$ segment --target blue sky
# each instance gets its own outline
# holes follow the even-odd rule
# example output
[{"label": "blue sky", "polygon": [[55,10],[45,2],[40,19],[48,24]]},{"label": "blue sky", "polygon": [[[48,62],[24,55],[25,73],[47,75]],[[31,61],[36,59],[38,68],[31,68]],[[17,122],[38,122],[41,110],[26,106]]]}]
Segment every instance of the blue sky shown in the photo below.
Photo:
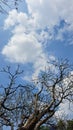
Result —
[{"label": "blue sky", "polygon": [[[12,7],[11,9],[7,8],[8,14],[0,14],[0,67],[7,66],[5,65],[10,65],[14,68],[18,65],[16,64],[20,64],[23,69],[24,67],[25,75],[21,78],[24,80],[30,80],[38,76],[38,75],[40,71],[45,69],[45,66],[47,66],[47,61],[54,60],[62,58],[64,59],[67,58],[71,62],[69,63],[73,63],[73,0],[47,0],[26,0],[23,2],[19,3],[19,7],[18,12],[15,10],[13,6]],[[9,4],[11,4],[10,1]]]}]

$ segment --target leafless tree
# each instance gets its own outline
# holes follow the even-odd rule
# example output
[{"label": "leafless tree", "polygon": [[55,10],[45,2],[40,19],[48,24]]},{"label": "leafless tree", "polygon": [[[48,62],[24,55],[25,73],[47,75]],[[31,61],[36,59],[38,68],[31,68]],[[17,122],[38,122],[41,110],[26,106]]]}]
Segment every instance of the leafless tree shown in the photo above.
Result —
[{"label": "leafless tree", "polygon": [[46,122],[50,122],[53,117],[55,113],[58,109],[61,103],[66,100],[67,101],[72,102],[73,100],[73,76],[72,69],[67,60],[63,60],[65,61],[58,62],[56,61],[49,64],[53,67],[55,68],[52,71],[51,67],[49,67],[44,71],[46,72],[41,72],[41,73],[38,78],[34,79],[33,82],[26,85],[24,82],[24,84],[20,84],[18,78],[17,80],[18,76],[19,75],[23,72],[19,70],[19,66],[17,69],[14,74],[12,71],[11,73],[10,67],[7,67],[7,69],[3,69],[2,72],[4,72],[9,75],[9,82],[7,86],[2,86],[1,84],[1,87],[3,90],[0,95],[0,122],[6,125],[11,126],[12,130],[13,130],[14,126],[18,125],[18,130],[39,130],[40,126],[46,123]]},{"label": "leafless tree", "polygon": [[20,85],[17,85],[16,87],[16,81],[17,77],[24,71],[20,71],[19,66],[17,68],[15,72],[13,72],[15,73],[11,72],[11,70],[10,66],[6,66],[8,67],[4,68],[0,71],[1,73],[5,73],[8,77],[9,80],[8,80],[7,84],[1,85],[0,83],[0,124],[2,125],[11,126],[11,130],[15,129],[14,128],[14,123],[16,122],[17,118],[17,114],[18,110],[22,108],[23,106],[24,108],[23,103],[21,106],[20,102],[18,92],[19,94]]},{"label": "leafless tree", "polygon": [[34,93],[33,97],[34,97],[30,104],[30,105],[32,108],[32,112],[29,116],[29,117],[21,128],[18,129],[21,130],[39,130],[40,126],[48,121],[52,120],[51,119],[54,115],[61,103],[65,100],[67,101],[68,100],[69,102],[73,101],[73,78],[72,71],[69,65],[67,60],[60,62],[54,62],[50,64],[53,65],[54,65],[55,69],[54,73],[51,69],[48,69],[44,72],[41,74],[36,83],[37,89],[37,91],[34,87]]}]

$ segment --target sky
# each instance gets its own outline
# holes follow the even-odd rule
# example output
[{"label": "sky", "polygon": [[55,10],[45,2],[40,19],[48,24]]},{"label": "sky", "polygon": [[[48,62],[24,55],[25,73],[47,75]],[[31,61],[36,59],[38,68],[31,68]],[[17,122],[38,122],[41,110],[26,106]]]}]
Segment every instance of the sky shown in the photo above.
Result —
[{"label": "sky", "polygon": [[[13,67],[14,69],[19,63],[22,68],[24,68],[25,75],[22,78],[22,80],[27,80],[27,81],[31,80],[36,77],[37,77],[40,72],[40,71],[45,70],[45,66],[48,66],[47,61],[49,61],[59,59],[65,59],[67,58],[72,65],[73,61],[73,0],[27,0],[23,0],[18,6],[18,10],[15,10],[14,6],[12,4],[14,3],[9,2],[9,4],[11,8],[7,8],[3,5],[7,10],[7,14],[0,14],[0,69],[4,66],[9,65]],[[65,111],[66,112],[70,114],[71,117],[72,113],[68,110],[68,104],[64,105]]]}]

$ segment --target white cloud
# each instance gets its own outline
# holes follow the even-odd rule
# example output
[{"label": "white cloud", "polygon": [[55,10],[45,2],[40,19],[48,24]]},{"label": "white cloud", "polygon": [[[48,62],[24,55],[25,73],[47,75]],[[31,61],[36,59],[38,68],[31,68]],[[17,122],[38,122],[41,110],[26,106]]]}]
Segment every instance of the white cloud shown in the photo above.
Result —
[{"label": "white cloud", "polygon": [[[44,52],[43,49],[43,47],[40,41],[41,41],[42,37],[41,35],[41,39],[39,35],[36,31],[33,26],[35,26],[32,23],[32,19],[29,19],[27,15],[26,17],[26,14],[19,12],[21,13],[17,13],[17,11],[13,10],[9,13],[9,14],[8,18],[5,20],[5,24],[4,29],[7,29],[13,26],[12,31],[12,35],[10,39],[9,40],[9,41],[4,47],[2,51],[2,54],[5,55],[7,60],[11,62],[21,63],[25,64],[28,63],[32,63],[33,65],[34,70],[34,74],[32,74],[37,76],[40,70],[44,69],[44,68],[46,65],[47,61],[47,57]],[[15,20],[14,18],[15,16]],[[45,35],[46,37],[46,34]]]},{"label": "white cloud", "polygon": [[17,18],[18,14],[16,10],[12,10],[14,11],[10,11],[8,17],[5,21],[4,25],[4,29],[6,29],[16,24],[14,23],[17,23]]},{"label": "white cloud", "polygon": [[[66,100],[60,105],[60,106],[58,110],[55,114],[58,118],[61,117],[59,118],[65,119],[73,119],[73,114],[72,107],[73,109],[73,104],[69,102]],[[66,117],[67,118],[65,118],[65,117]]]},{"label": "white cloud", "polygon": [[41,44],[39,44],[36,38],[31,34],[25,35],[27,34],[22,33],[21,34],[17,34],[13,35],[8,44],[6,45],[5,46],[2,51],[2,54],[5,55],[6,55],[7,59],[14,62],[27,63],[31,62],[33,63],[37,60],[39,56],[43,54],[42,49],[42,48]]},{"label": "white cloud", "polygon": [[[53,26],[51,25],[55,25],[55,23],[56,23],[58,19],[57,20],[57,10],[55,6],[53,5],[54,3],[52,5],[52,2],[48,0],[47,2],[47,0],[43,0],[39,1],[40,0],[34,1],[36,0],[29,0],[31,1],[27,0],[26,1],[28,5],[29,13],[31,13],[33,18],[34,18],[35,24],[36,22],[38,26],[42,28],[43,27],[48,25]],[[54,18],[55,16],[56,18]]]},{"label": "white cloud", "polygon": [[[27,5],[28,9],[28,13],[31,15],[29,15],[25,13],[21,13],[23,12],[18,13],[16,12],[18,11],[14,10],[10,12],[9,11],[9,15],[8,17],[5,21],[5,29],[12,25],[12,26],[16,24],[14,23],[21,23],[22,20],[22,25],[26,26],[25,27],[28,31],[32,31],[34,28],[34,30],[46,27],[50,28],[49,29],[54,27],[55,25],[59,25],[60,21],[63,20],[67,23],[71,25],[71,31],[73,27],[73,0],[50,0],[52,1],[48,0],[36,0],[38,1],[34,0],[26,0]],[[62,37],[61,34],[62,33],[61,31],[59,36]],[[50,29],[49,31],[51,31]]]},{"label": "white cloud", "polygon": [[73,24],[73,12],[72,14],[73,10],[73,0],[51,0],[52,1],[48,0],[36,0],[38,1],[34,0],[26,0],[28,7],[29,13],[32,14],[32,18],[33,17],[35,22],[41,27],[47,26],[52,27],[55,25],[58,25],[60,20],[63,19],[68,23]]}]

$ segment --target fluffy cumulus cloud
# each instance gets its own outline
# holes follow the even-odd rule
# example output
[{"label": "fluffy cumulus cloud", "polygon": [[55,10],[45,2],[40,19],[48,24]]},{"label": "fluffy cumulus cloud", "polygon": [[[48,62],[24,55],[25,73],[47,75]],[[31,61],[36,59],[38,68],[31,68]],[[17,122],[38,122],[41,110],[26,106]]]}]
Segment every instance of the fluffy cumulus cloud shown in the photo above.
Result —
[{"label": "fluffy cumulus cloud", "polygon": [[[44,52],[43,49],[43,47],[40,41],[42,38],[42,34],[40,39],[38,32],[37,34],[35,27],[34,28],[34,24],[32,24],[32,19],[29,18],[26,14],[21,12],[19,13],[18,14],[16,10],[13,10],[9,12],[9,15],[5,21],[4,28],[4,29],[8,29],[11,28],[12,35],[8,42],[4,47],[2,51],[2,54],[5,55],[7,60],[11,62],[21,63],[25,64],[28,63],[32,63],[35,71],[33,75],[37,76],[40,70],[44,69],[45,65],[46,67],[47,61],[47,57]],[[46,34],[45,35],[46,37]]]},{"label": "fluffy cumulus cloud", "polygon": [[[61,27],[60,24],[61,26],[61,21],[63,20],[65,24],[64,23],[64,27],[60,28],[59,29],[57,34],[55,38],[55,40],[64,40],[63,34],[68,31],[69,32],[73,31],[73,12],[72,14],[73,10],[73,0],[50,0],[52,1],[48,0],[36,0],[38,1],[34,0],[26,0],[27,5],[28,7],[28,11],[31,16],[32,16],[33,20],[37,27],[38,28],[45,29],[43,28],[47,27],[49,31],[48,31],[48,37],[52,39],[54,38],[54,30],[53,30],[55,26]],[[69,43],[73,44],[72,39],[69,40],[71,41],[67,43]],[[51,35],[49,35],[49,32],[50,32]]]},{"label": "fluffy cumulus cloud", "polygon": [[36,61],[40,55],[41,57],[43,53],[42,50],[42,46],[38,43],[36,39],[32,34],[26,35],[23,33],[19,34],[17,34],[13,35],[9,42],[4,48],[2,52],[2,54],[5,54],[7,56],[8,60],[15,62],[27,63],[32,62],[32,63]]}]

